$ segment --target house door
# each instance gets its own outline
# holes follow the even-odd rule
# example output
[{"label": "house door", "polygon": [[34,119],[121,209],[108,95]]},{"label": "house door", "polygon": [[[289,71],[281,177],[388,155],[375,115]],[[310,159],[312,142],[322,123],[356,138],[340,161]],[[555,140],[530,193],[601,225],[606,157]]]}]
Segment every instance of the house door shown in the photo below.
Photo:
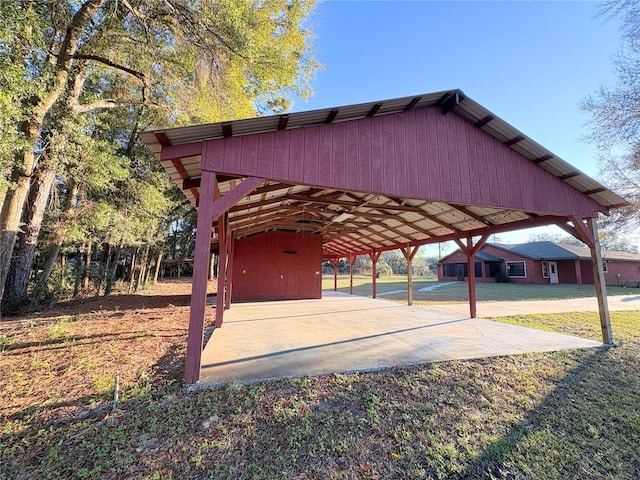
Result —
[{"label": "house door", "polygon": [[464,271],[465,264],[457,264],[457,268],[456,270],[457,276],[457,280],[460,281],[464,281],[465,276]]},{"label": "house door", "polygon": [[559,282],[557,267],[557,262],[549,262],[549,273],[550,283],[553,284],[558,284]]}]

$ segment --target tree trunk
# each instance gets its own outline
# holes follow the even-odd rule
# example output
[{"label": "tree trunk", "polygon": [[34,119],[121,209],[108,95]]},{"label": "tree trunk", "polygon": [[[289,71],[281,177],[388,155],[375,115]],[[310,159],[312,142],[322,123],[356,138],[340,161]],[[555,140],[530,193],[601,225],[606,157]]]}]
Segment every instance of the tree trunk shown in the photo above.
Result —
[{"label": "tree trunk", "polygon": [[43,270],[35,285],[32,293],[32,297],[37,300],[45,290],[59,254],[61,250],[62,244],[60,243],[54,242],[50,247],[46,255]]},{"label": "tree trunk", "polygon": [[86,247],[86,244],[83,244],[81,248],[78,251],[78,259],[75,279],[73,295],[73,298],[76,298],[79,294],[82,283],[82,279],[84,274],[85,266],[83,257],[83,253]]},{"label": "tree trunk", "polygon": [[[69,187],[69,191],[60,216],[60,220],[55,228],[53,240],[48,250],[43,270],[34,288],[34,298],[38,297],[44,291],[49,281],[56,260],[60,252],[66,236],[70,213],[75,208],[76,200],[78,193],[78,185],[73,181]],[[61,281],[64,283],[64,279]]]},{"label": "tree trunk", "polygon": [[157,283],[158,279],[159,272],[161,268],[162,261],[163,255],[162,251],[160,251],[156,260],[155,269],[154,273],[153,284]]},{"label": "tree trunk", "polygon": [[105,288],[104,296],[106,297],[110,296],[115,279],[118,264],[120,260],[121,254],[121,247],[116,247],[112,256],[111,265],[107,277],[107,282]]},{"label": "tree trunk", "polygon": [[138,292],[137,291],[139,287],[144,286],[144,282],[146,273],[146,268],[148,260],[149,254],[149,248],[150,250],[149,244],[146,244],[144,252],[142,257],[140,261],[140,269],[135,282],[134,292]]},{"label": "tree trunk", "polygon": [[139,249],[137,247],[132,256],[131,266],[129,278],[129,282],[128,293],[133,293],[134,284],[136,275],[135,276],[136,268],[136,260],[137,254]]},{"label": "tree trunk", "polygon": [[56,75],[55,80],[47,93],[35,103],[29,118],[22,129],[26,140],[27,146],[17,153],[11,177],[15,187],[9,188],[6,192],[0,213],[0,298],[3,297],[7,277],[18,232],[23,209],[28,195],[30,180],[36,165],[36,149],[46,115],[56,103],[65,90],[73,61],[73,56],[77,49],[83,31],[106,0],[86,0],[75,13],[64,35],[56,62]]},{"label": "tree trunk", "polygon": [[38,169],[32,181],[27,205],[23,214],[24,231],[19,234],[13,254],[11,265],[7,278],[2,302],[4,310],[15,310],[27,300],[27,289],[37,242],[50,192],[55,180],[55,170],[52,166]]},{"label": "tree trunk", "polygon": [[92,244],[90,241],[87,246],[84,259],[85,261],[84,265],[82,281],[83,289],[86,291],[89,287],[90,278],[89,277],[90,268],[92,253]]},{"label": "tree trunk", "polygon": [[111,245],[107,242],[104,242],[101,256],[99,274],[98,278],[96,282],[96,291],[95,296],[98,297],[101,290],[102,284],[105,280],[109,268],[110,250]]}]

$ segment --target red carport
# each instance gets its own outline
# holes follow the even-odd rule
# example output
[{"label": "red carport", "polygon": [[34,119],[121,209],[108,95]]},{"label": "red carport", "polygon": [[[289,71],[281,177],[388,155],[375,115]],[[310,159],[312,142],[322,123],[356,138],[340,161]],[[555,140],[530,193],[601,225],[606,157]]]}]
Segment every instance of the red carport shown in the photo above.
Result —
[{"label": "red carport", "polygon": [[[383,250],[401,249],[410,264],[420,245],[454,240],[466,255],[469,271],[473,271],[474,256],[491,234],[544,225],[557,225],[590,246],[604,343],[613,343],[597,231],[597,215],[628,204],[625,200],[542,147],[458,90],[454,90],[383,101],[298,113],[145,132],[140,137],[159,158],[163,167],[199,211],[186,365],[186,382],[195,383],[200,374],[208,268],[211,251],[219,252],[216,328],[222,325],[224,310],[230,307],[234,283],[250,282],[246,267],[234,272],[235,251],[252,252],[251,241],[283,256],[259,266],[261,274],[269,276],[274,264],[303,251],[302,259],[289,265],[301,277],[288,282],[289,289],[264,293],[285,297],[293,289],[312,298],[319,287],[308,276],[318,275],[321,257],[331,259],[348,258],[351,265],[357,255],[369,255],[375,261]],[[470,275],[468,281],[471,318],[476,316],[474,276]],[[260,295],[248,288],[237,288],[247,295]],[[409,304],[412,298],[409,278]],[[263,281],[268,286],[279,282]]]}]

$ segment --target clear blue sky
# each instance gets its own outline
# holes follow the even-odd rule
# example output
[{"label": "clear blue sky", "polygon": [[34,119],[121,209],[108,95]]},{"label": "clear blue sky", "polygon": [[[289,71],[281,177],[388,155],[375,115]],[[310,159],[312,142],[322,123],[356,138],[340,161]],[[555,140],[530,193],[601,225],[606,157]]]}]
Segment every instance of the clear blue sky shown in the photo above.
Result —
[{"label": "clear blue sky", "polygon": [[[617,22],[597,16],[599,2],[505,1],[492,2],[376,1],[326,1],[317,6],[310,23],[315,34],[314,45],[318,59],[324,66],[312,83],[315,94],[307,101],[297,100],[293,111],[300,111],[374,101],[457,88],[568,162],[592,177],[597,177],[597,164],[594,147],[580,138],[588,133],[586,114],[580,110],[579,104],[585,97],[613,80],[612,59],[623,44]],[[512,241],[527,241],[527,234]]]}]

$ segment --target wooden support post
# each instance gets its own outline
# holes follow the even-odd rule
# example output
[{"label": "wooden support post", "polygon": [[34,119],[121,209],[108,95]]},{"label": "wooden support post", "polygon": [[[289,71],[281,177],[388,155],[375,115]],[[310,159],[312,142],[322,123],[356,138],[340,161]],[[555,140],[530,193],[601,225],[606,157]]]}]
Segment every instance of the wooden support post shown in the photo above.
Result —
[{"label": "wooden support post", "polygon": [[337,277],[339,261],[341,259],[335,258],[334,259],[330,259],[330,262],[333,267],[334,271],[334,291],[337,291]]},{"label": "wooden support post", "polygon": [[377,268],[376,266],[381,254],[381,252],[375,250],[368,254],[372,262],[372,298],[376,298],[377,291],[376,290]]},{"label": "wooden support post", "polygon": [[191,298],[185,369],[185,379],[187,384],[192,384],[198,381],[200,377],[201,362],[204,334],[204,319],[206,304],[208,277],[208,260],[211,243],[211,230],[213,218],[214,191],[216,184],[216,175],[212,172],[202,171],[200,193],[202,201],[199,208],[198,215]]},{"label": "wooden support post", "polygon": [[593,246],[591,246],[591,255],[594,279],[594,283],[598,302],[600,320],[602,333],[603,343],[609,345],[613,345],[613,338],[609,312],[607,294],[599,240],[597,218],[589,218],[586,222],[593,237]]},{"label": "wooden support post", "polygon": [[412,277],[412,261],[414,258],[420,247],[420,245],[412,248],[409,244],[408,246],[400,249],[404,256],[407,261],[407,301],[409,306],[411,306],[413,302]]},{"label": "wooden support post", "polygon": [[350,286],[349,292],[352,296],[353,292],[353,264],[355,261],[356,255],[350,253],[348,257],[349,261],[350,284]]},{"label": "wooden support post", "polygon": [[578,285],[583,285],[581,268],[581,263],[580,259],[576,259],[574,260],[574,264],[576,279],[576,284]]},{"label": "wooden support post", "polygon": [[229,250],[227,266],[227,290],[225,298],[225,309],[230,309],[232,297],[233,283],[233,268],[234,250],[235,242],[230,229],[228,225],[227,226],[228,235],[227,240],[227,245],[229,246]]},{"label": "wooden support post", "polygon": [[225,215],[221,215],[218,220],[219,244],[218,278],[217,287],[216,310],[215,327],[218,328],[222,326],[225,306],[226,282],[227,278],[226,267],[227,263],[226,228],[226,220]]},{"label": "wooden support post", "polygon": [[467,236],[467,270],[468,274],[467,278],[468,284],[468,291],[470,311],[470,318],[477,318],[477,304],[476,299],[475,276],[474,252],[472,252],[473,242],[471,235]]},{"label": "wooden support post", "polygon": [[489,238],[489,234],[484,234],[474,246],[472,236],[468,233],[466,246],[460,239],[453,239],[467,257],[467,276],[470,316],[472,318],[476,318],[477,314],[475,279],[475,271],[474,256],[484,245]]}]

